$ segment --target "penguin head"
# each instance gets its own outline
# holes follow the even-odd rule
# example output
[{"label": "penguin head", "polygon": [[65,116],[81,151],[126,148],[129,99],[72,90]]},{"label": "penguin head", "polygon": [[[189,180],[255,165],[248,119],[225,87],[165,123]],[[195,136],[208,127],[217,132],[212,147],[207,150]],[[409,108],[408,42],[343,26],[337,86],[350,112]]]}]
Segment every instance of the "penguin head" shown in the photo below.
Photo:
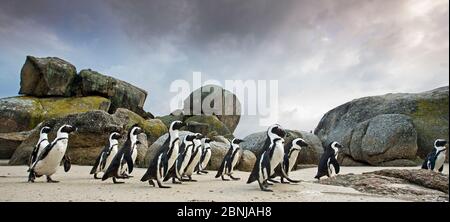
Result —
[{"label": "penguin head", "polygon": [[61,126],[58,131],[62,133],[66,133],[69,134],[77,130],[76,129],[76,128],[70,125],[66,124],[62,126]]},{"label": "penguin head", "polygon": [[117,140],[121,138],[121,136],[118,132],[114,132],[110,134],[110,140]]},{"label": "penguin head", "polygon": [[176,130],[180,130],[183,126],[187,126],[185,125],[187,124],[181,121],[173,121],[170,126],[169,130],[171,131]]},{"label": "penguin head", "polygon": [[213,141],[209,138],[205,137],[201,140],[202,142],[202,144],[204,148],[210,148],[210,142]]},{"label": "penguin head", "polygon": [[302,138],[297,138],[292,141],[292,145],[291,149],[296,150],[300,150],[304,147],[307,147],[308,146],[308,142],[307,144]]},{"label": "penguin head", "polygon": [[136,136],[144,131],[137,125],[139,124],[136,124],[132,126],[129,132],[130,136]]},{"label": "penguin head", "polygon": [[40,133],[41,134],[48,134],[51,130],[52,129],[48,126],[45,126],[41,128]]},{"label": "penguin head", "polygon": [[240,139],[235,138],[232,140],[232,144],[237,144],[237,145],[245,141]]},{"label": "penguin head", "polygon": [[335,141],[333,142],[331,142],[329,146],[333,149],[335,153],[340,152],[338,151],[344,147],[339,143]]},{"label": "penguin head", "polygon": [[271,126],[268,129],[267,133],[268,137],[272,139],[277,138],[284,138],[286,136],[286,132],[279,124],[275,124]]},{"label": "penguin head", "polygon": [[435,148],[439,150],[444,150],[446,149],[447,141],[443,139],[437,139],[434,143]]},{"label": "penguin head", "polygon": [[189,134],[191,135],[186,135],[184,139],[186,142],[193,142],[194,138],[195,140],[197,136],[195,135],[197,134]]}]

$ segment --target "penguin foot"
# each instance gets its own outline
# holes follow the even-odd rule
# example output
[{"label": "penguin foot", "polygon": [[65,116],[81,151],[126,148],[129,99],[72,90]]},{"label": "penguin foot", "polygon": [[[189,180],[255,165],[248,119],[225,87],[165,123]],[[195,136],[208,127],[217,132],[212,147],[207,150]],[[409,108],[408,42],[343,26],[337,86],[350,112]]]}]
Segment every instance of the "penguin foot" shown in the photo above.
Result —
[{"label": "penguin foot", "polygon": [[208,172],[204,170],[200,171],[201,173],[208,174]]},{"label": "penguin foot", "polygon": [[178,181],[177,182],[175,178],[172,178],[172,183],[175,184],[182,184],[182,182]]},{"label": "penguin foot", "polygon": [[49,176],[47,176],[47,182],[50,183],[59,183],[59,181],[54,180]]},{"label": "penguin foot", "polygon": [[225,179],[224,176],[221,176],[221,179],[224,181],[230,181],[230,179]]},{"label": "penguin foot", "polygon": [[152,181],[154,180],[149,179],[151,180],[148,180],[149,185],[153,185],[151,186],[156,187],[154,182]]},{"label": "penguin foot", "polygon": [[273,190],[266,188],[262,188],[261,190],[265,192],[273,192]]},{"label": "penguin foot", "polygon": [[228,176],[231,178],[231,179],[237,181],[235,180],[240,180],[240,178],[234,177],[231,175]]},{"label": "penguin foot", "polygon": [[157,181],[159,188],[172,188],[170,186],[166,186],[162,185],[163,184],[159,181]]},{"label": "penguin foot", "polygon": [[290,182],[288,181],[283,181],[280,183],[285,184],[290,184]]},{"label": "penguin foot", "polygon": [[265,180],[264,185],[269,186],[273,186],[273,184],[268,181],[266,181]]},{"label": "penguin foot", "polygon": [[113,177],[113,180],[114,184],[123,184],[124,182],[117,181],[116,177]]},{"label": "penguin foot", "polygon": [[281,183],[277,181],[272,179],[267,180],[274,183]]},{"label": "penguin foot", "polygon": [[101,179],[101,178],[97,176],[97,173],[94,174],[94,179]]}]

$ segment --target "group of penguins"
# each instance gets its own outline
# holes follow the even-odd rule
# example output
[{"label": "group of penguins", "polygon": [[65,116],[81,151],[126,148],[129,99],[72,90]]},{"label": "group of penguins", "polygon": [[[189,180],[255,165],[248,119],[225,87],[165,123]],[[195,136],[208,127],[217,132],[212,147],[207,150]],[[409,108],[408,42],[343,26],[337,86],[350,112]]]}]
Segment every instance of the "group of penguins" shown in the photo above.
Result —
[{"label": "group of penguins", "polygon": [[[193,173],[204,174],[208,173],[205,169],[211,157],[211,140],[199,133],[188,134],[181,140],[178,131],[187,124],[182,121],[173,121],[169,128],[169,135],[155,157],[151,160],[147,170],[141,179],[142,183],[146,181],[154,187],[171,188],[162,183],[171,179],[173,184],[180,184],[185,181],[196,182],[192,178]],[[296,138],[285,148],[284,139],[288,136],[285,130],[277,123],[268,128],[266,141],[258,156],[247,182],[252,183],[257,181],[262,191],[273,191],[268,187],[279,182],[273,179],[280,177],[280,183],[299,183],[300,181],[289,178],[289,173],[295,165],[300,150],[309,146],[302,138]],[[137,124],[132,126],[128,132],[127,139],[119,150],[119,140],[122,136],[117,132],[112,132],[109,136],[108,143],[100,153],[90,173],[94,175],[94,179],[100,179],[97,174],[102,173],[102,181],[112,178],[114,183],[124,183],[120,179],[130,179],[137,156],[137,147],[140,143],[137,136],[144,131]],[[51,143],[47,137],[52,128],[47,126],[41,127],[39,140],[33,150],[29,162],[29,182],[34,182],[36,177],[46,176],[47,182],[56,183],[51,177],[57,170],[62,162],[65,172],[69,171],[71,166],[70,159],[65,153],[68,145],[69,135],[78,129],[70,125],[63,125],[58,130],[55,138]],[[344,147],[335,140],[326,147],[319,161],[318,169],[315,178],[319,179],[324,176],[333,177],[341,171],[337,159],[339,152]],[[230,142],[230,146],[215,177],[227,181],[226,175],[233,180],[241,180],[233,175],[234,169],[240,158],[240,149],[239,145],[243,140],[235,138]],[[428,154],[421,168],[442,172],[444,164],[447,141],[443,139],[437,139],[434,144],[434,150]]]}]

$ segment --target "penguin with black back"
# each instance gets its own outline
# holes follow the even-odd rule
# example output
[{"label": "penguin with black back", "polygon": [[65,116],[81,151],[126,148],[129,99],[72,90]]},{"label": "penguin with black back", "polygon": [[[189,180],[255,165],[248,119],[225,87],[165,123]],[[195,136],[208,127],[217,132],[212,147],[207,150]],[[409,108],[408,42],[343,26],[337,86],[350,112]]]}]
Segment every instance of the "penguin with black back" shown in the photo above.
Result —
[{"label": "penguin with black back", "polygon": [[121,135],[117,132],[113,132],[109,135],[108,139],[108,143],[102,150],[96,159],[96,161],[92,169],[91,170],[90,174],[94,174],[94,178],[97,179],[102,179],[98,177],[97,176],[98,173],[103,172],[107,169],[118,151],[118,145],[119,145],[118,141],[121,137]]},{"label": "penguin with black back", "polygon": [[51,176],[56,172],[62,161],[64,166],[64,171],[67,172],[70,170],[71,166],[70,158],[66,154],[66,152],[69,140],[69,134],[77,130],[76,128],[70,125],[65,124],[58,129],[56,138],[42,150],[37,159],[33,164],[29,171],[28,182],[34,182],[36,177],[40,177],[46,174],[47,182],[51,183],[55,183],[59,182],[52,179]]},{"label": "penguin with black back", "polygon": [[343,147],[342,145],[335,141],[330,143],[329,144],[325,149],[319,161],[318,170],[318,171],[315,177],[313,177],[319,180],[320,180],[321,177],[325,176],[329,177],[333,177],[340,173],[340,166],[337,160],[337,159],[339,152]]},{"label": "penguin with black back", "polygon": [[223,181],[227,181],[230,180],[224,177],[225,175],[229,176],[232,180],[240,180],[240,178],[232,177],[233,171],[240,158],[240,149],[239,144],[244,141],[240,139],[234,138],[230,143],[230,147],[229,147],[228,151],[224,157],[216,175],[215,178],[219,178],[220,176]]},{"label": "penguin with black back", "polygon": [[444,168],[444,164],[446,157],[446,152],[447,148],[446,146],[448,142],[446,140],[442,139],[436,139],[434,143],[434,147],[432,151],[428,154],[422,165],[422,169],[426,169],[442,173],[442,172]]},{"label": "penguin with black back", "polygon": [[271,184],[267,181],[274,173],[274,169],[283,161],[284,153],[284,137],[286,136],[286,132],[279,124],[274,124],[268,128],[267,133],[267,137],[261,153],[258,156],[252,171],[247,181],[247,184],[257,181],[262,191],[272,192],[272,190],[267,188]]},{"label": "penguin with black back", "polygon": [[122,183],[116,180],[118,179],[123,179],[128,178],[124,174],[127,170],[129,174],[133,171],[134,163],[132,155],[133,155],[133,151],[138,144],[137,135],[143,132],[141,128],[136,124],[130,128],[128,132],[126,141],[122,147],[117,153],[114,157],[111,163],[103,175],[102,180],[103,181],[111,177],[112,177],[114,184]]},{"label": "penguin with black back", "polygon": [[[169,135],[162,146],[160,152],[151,160],[148,168],[146,172],[141,179],[142,182],[149,181],[149,185],[155,186],[154,180],[156,180],[159,187],[162,188],[170,188],[167,186],[162,185],[162,181],[169,170],[173,168],[179,153],[180,142],[179,135],[179,130],[187,124],[180,121],[174,121],[170,124],[169,131]],[[175,180],[175,178],[172,179]]]}]

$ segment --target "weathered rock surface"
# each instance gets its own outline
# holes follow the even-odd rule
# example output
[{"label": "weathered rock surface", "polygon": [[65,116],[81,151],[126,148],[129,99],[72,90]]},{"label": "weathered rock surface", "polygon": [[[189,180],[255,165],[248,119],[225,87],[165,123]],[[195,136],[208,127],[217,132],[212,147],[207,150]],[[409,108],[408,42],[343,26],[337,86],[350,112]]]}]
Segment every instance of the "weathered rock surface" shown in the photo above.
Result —
[{"label": "weathered rock surface", "polygon": [[115,112],[117,108],[125,108],[139,114],[143,113],[143,106],[145,102],[147,96],[147,92],[139,88],[128,83],[99,73],[95,71],[89,69],[80,71],[81,83],[82,87],[81,88],[82,93],[84,96],[93,95],[99,95],[110,99],[111,103],[110,112],[111,113]]},{"label": "weathered rock surface", "polygon": [[[410,201],[448,201],[448,175],[438,175],[430,171],[419,172],[423,170],[381,170],[381,171],[359,174],[350,174],[338,175],[334,178],[329,178],[318,181],[322,184],[351,187],[361,192],[392,197]],[[446,186],[446,191],[443,190]]]},{"label": "weathered rock surface", "polygon": [[72,85],[77,75],[75,67],[68,62],[56,57],[39,58],[31,56],[27,56],[25,63],[22,68],[21,73],[20,89],[19,94],[41,97],[46,96],[70,96],[72,92]]},{"label": "weathered rock surface", "polygon": [[11,132],[16,132],[27,131],[32,129],[41,122],[52,118],[65,116],[71,114],[81,113],[94,110],[102,110],[106,111],[109,109],[110,103],[108,99],[97,96],[65,98],[59,97],[45,98],[41,98],[22,96],[14,97],[0,99],[0,133]]},{"label": "weathered rock surface", "polygon": [[[417,150],[416,155],[423,158],[432,150],[433,146],[434,140],[438,138],[448,139],[449,101],[449,87],[445,86],[434,90],[421,93],[406,93],[388,94],[380,96],[365,97],[351,101],[335,108],[326,113],[321,120],[315,130],[315,134],[326,144],[334,140],[341,142],[346,147],[351,147],[352,153],[347,156],[358,159],[364,155],[370,156],[367,150],[373,149],[358,144],[359,140],[352,140],[351,137],[360,138],[364,138],[364,135],[359,135],[366,125],[374,130],[377,130],[371,126],[373,120],[380,130],[386,129],[391,133],[379,132],[372,132],[370,138],[373,140],[383,141],[382,136],[387,136],[393,140],[397,136],[403,133],[409,138],[398,137],[398,141],[392,141],[385,143],[386,147],[378,149],[391,150],[390,145],[405,142],[409,144],[409,148],[404,147],[401,149],[405,152],[405,156],[395,156],[385,155],[376,160],[368,158],[362,159],[371,164],[376,164],[381,163],[399,158],[416,159],[411,153],[416,149],[411,143],[414,137],[414,130],[416,131],[417,137]],[[395,118],[386,116],[388,114],[397,114],[408,116],[412,125],[407,124],[404,117],[396,116],[395,126],[388,126],[389,122],[382,122]]]},{"label": "weathered rock surface", "polygon": [[226,125],[219,120],[216,116],[194,116],[187,119],[186,122],[189,125],[185,128],[192,132],[201,133],[206,136],[211,137],[218,135],[224,136],[227,137],[232,137],[232,135],[230,131],[226,126]]},{"label": "weathered rock surface", "polygon": [[[227,90],[226,90],[219,86],[215,85],[207,85],[193,91],[188,98],[186,98],[184,102],[184,106],[183,110],[185,115],[203,115],[210,116],[214,115],[228,128],[231,133],[233,133],[239,123],[241,111],[241,105],[236,95]],[[206,104],[203,108],[202,104]]]},{"label": "weathered rock surface", "polygon": [[9,159],[13,154],[16,148],[28,137],[30,133],[29,131],[25,131],[25,132],[2,133],[0,133],[0,159]]},{"label": "weathered rock surface", "polygon": [[[287,149],[287,145],[292,142],[293,139],[298,138],[302,138],[310,145],[306,148],[303,148],[300,152],[297,160],[297,164],[317,164],[324,150],[320,140],[318,137],[308,132],[302,131],[290,130],[286,130],[288,135],[285,139],[285,149]],[[266,132],[259,132],[250,135],[244,138],[244,142],[240,144],[240,147],[245,150],[249,150],[253,152],[256,156],[259,155],[264,145],[265,141],[267,137]]]}]

